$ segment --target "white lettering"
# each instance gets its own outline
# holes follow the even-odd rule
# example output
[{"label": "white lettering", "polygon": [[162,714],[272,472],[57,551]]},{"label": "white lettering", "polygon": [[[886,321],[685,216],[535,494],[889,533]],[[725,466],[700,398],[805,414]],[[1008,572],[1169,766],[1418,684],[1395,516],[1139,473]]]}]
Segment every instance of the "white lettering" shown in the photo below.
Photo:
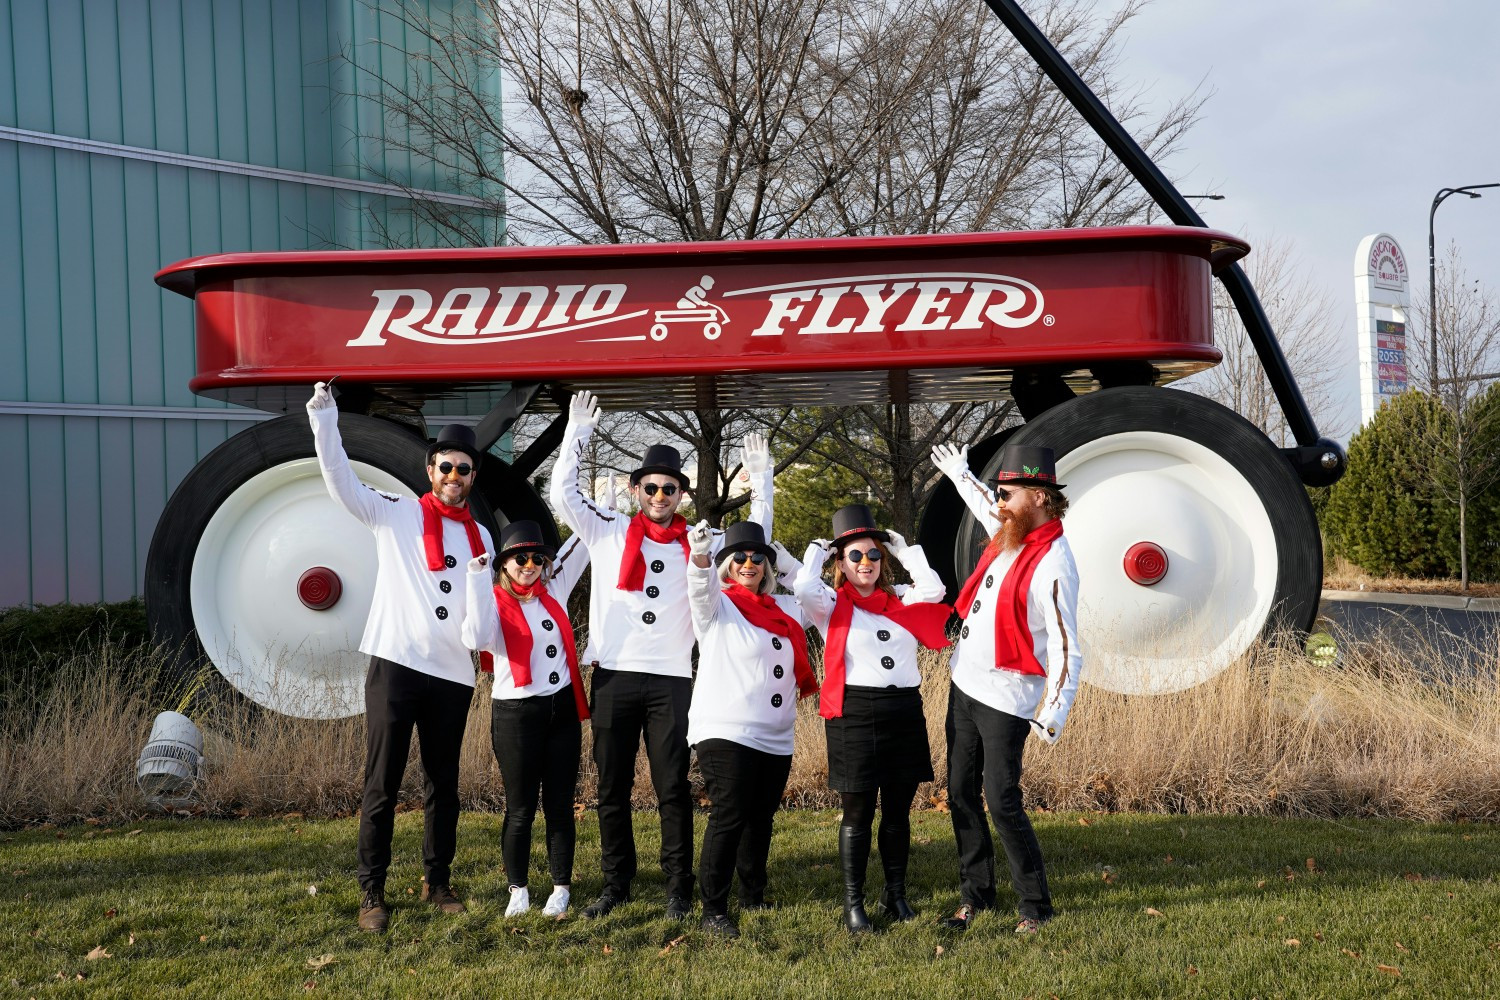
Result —
[{"label": "white lettering", "polygon": [[[506,286],[498,289],[499,295],[493,312],[488,323],[481,332],[484,336],[507,334],[532,327],[546,300],[549,290],[544,286]],[[506,321],[523,295],[528,299],[512,321]]]},{"label": "white lettering", "polygon": [[813,289],[799,289],[790,291],[773,293],[768,297],[771,305],[770,310],[762,323],[750,336],[782,335],[783,331],[780,326],[787,320],[795,321],[800,315],[803,309],[803,304],[792,304],[804,302],[813,294]]},{"label": "white lettering", "polygon": [[564,285],[555,287],[557,298],[547,316],[538,326],[542,328],[561,325],[569,322],[570,317],[568,312],[573,300],[585,286],[581,285]]},{"label": "white lettering", "polygon": [[[384,335],[387,331],[394,335],[417,339],[421,337],[413,328],[413,324],[425,317],[432,307],[432,296],[424,289],[389,289],[372,292],[377,303],[360,335],[354,339],[347,342],[345,346],[381,346],[384,342]],[[410,299],[413,307],[402,318],[392,318],[395,310],[402,299]]]},{"label": "white lettering", "polygon": [[951,318],[941,314],[951,301],[951,296],[940,296],[940,291],[959,292],[966,288],[968,283],[964,281],[941,280],[918,282],[918,295],[905,321],[896,327],[896,331],[939,331],[947,328]]},{"label": "white lettering", "polygon": [[1024,288],[1013,285],[998,285],[994,288],[1004,296],[1001,301],[990,306],[985,311],[985,316],[991,322],[1003,327],[1015,329],[1024,327],[1035,321],[1042,309],[1042,295],[1037,291],[1036,306],[1027,316],[1017,316],[1025,303],[1026,293]]},{"label": "white lettering", "polygon": [[586,321],[615,312],[623,298],[627,289],[625,284],[603,284],[589,286],[578,306],[577,320]]},{"label": "white lettering", "polygon": [[825,287],[818,289],[819,302],[812,318],[806,326],[799,331],[800,334],[835,334],[848,332],[855,325],[852,316],[841,321],[836,325],[830,325],[829,321],[840,299],[851,289],[849,285]]},{"label": "white lettering", "polygon": [[[486,287],[461,287],[450,289],[446,294],[441,304],[430,320],[420,328],[433,335],[473,336],[477,334],[477,325],[481,310],[488,300],[490,292]],[[446,329],[446,324],[454,317],[458,318],[451,331]],[[467,301],[461,309],[455,305],[460,296]]]},{"label": "white lettering", "polygon": [[899,282],[889,286],[891,290],[890,296],[882,297],[879,292],[888,286],[884,283],[857,285],[853,290],[863,298],[867,311],[865,318],[854,332],[877,333],[882,331],[884,315],[899,297],[915,287],[915,282]]}]

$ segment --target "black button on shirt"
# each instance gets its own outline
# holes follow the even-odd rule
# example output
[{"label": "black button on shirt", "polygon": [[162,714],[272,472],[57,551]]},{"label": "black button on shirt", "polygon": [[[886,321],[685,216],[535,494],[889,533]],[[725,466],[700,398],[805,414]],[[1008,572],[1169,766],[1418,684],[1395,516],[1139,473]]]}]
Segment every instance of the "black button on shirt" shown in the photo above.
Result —
[{"label": "black button on shirt", "polygon": [[660,560],[654,560],[650,565],[651,572],[658,573],[663,572],[665,567],[663,562]]},{"label": "black button on shirt", "polygon": [[444,607],[440,606],[435,609],[436,617],[440,620],[445,620],[448,616],[448,610]]},{"label": "black button on shirt", "polygon": [[548,645],[545,651],[545,655],[549,658],[554,658],[557,656],[558,648],[556,645]]},{"label": "black button on shirt", "polygon": [[549,676],[549,684],[557,684],[560,680],[560,674],[556,671],[552,671]]},{"label": "black button on shirt", "polygon": [[655,599],[659,597],[660,591],[658,587],[653,585],[646,588],[645,591],[646,596],[651,599]]},{"label": "black button on shirt", "polygon": [[887,656],[881,659],[881,666],[888,670],[894,669],[895,663],[894,658]]},{"label": "black button on shirt", "polygon": [[439,584],[440,590],[444,593],[450,593],[452,589],[452,586],[450,582],[446,580],[442,580]]},{"label": "black button on shirt", "polygon": [[770,700],[773,707],[778,708],[782,705],[783,701],[782,695],[779,693],[775,693]]},{"label": "black button on shirt", "polygon": [[456,559],[452,554],[444,556],[444,563],[446,567],[451,569],[456,566]]},{"label": "black button on shirt", "polygon": [[656,620],[656,615],[650,611],[642,613],[642,621],[648,625],[654,624]]},{"label": "black button on shirt", "polygon": [[555,627],[554,621],[549,618],[543,620],[541,624],[543,629],[547,631],[552,631]]},{"label": "black button on shirt", "polygon": [[970,630],[968,624],[962,627],[960,633],[960,637],[965,639],[968,638]]},{"label": "black button on shirt", "polygon": [[784,668],[780,665],[775,665],[773,668],[773,676],[778,679],[782,678],[784,675]]},{"label": "black button on shirt", "polygon": [[878,640],[883,642],[885,641],[889,641],[891,637],[891,633],[888,630],[882,629],[877,631],[876,635]]}]

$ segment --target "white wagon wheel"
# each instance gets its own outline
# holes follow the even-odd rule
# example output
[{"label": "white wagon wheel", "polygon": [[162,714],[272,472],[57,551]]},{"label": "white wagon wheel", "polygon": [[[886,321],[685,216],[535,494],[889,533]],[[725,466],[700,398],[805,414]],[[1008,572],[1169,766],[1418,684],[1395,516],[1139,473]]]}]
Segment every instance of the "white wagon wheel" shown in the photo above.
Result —
[{"label": "white wagon wheel", "polygon": [[[1306,631],[1316,615],[1321,590],[1322,556],[1317,523],[1305,491],[1292,466],[1257,428],[1220,404],[1183,391],[1143,386],[1102,390],[1055,407],[1018,429],[1009,443],[1050,446],[1056,451],[1058,476],[1071,503],[1063,524],[1080,571],[1080,637],[1085,649],[1084,681],[1120,693],[1149,694],[1182,690],[1209,680],[1242,655],[1259,636],[1287,628]],[[969,516],[959,531],[960,565],[973,566],[983,540],[978,523]],[[983,470],[987,477],[994,473],[998,455]]]},{"label": "white wagon wheel", "polygon": [[[293,415],[266,422],[229,439],[202,460],[175,491],[158,524],[147,559],[146,600],[155,638],[196,654],[199,646],[228,681],[247,698],[274,711],[305,718],[339,718],[363,712],[363,684],[369,658],[357,650],[373,593],[375,562],[373,534],[330,499],[319,472],[306,416]],[[338,420],[345,448],[361,481],[384,491],[412,496],[431,488],[424,471],[426,442],[405,428],[376,418],[345,413]],[[470,498],[482,523],[493,525],[489,509],[476,490]]]}]

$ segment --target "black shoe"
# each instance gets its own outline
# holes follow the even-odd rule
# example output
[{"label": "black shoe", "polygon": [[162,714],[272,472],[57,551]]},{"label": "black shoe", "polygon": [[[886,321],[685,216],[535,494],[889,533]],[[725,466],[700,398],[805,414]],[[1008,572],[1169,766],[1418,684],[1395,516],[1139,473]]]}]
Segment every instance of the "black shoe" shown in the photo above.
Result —
[{"label": "black shoe", "polygon": [[851,934],[869,933],[873,929],[864,906],[864,889],[871,837],[869,830],[840,825],[840,857],[844,880],[845,896],[843,911],[843,921],[846,928]]},{"label": "black shoe", "polygon": [[358,926],[363,931],[374,933],[385,933],[388,927],[391,911],[384,898],[384,884],[366,888],[363,892],[358,915]]},{"label": "black shoe", "polygon": [[690,914],[692,906],[690,899],[675,895],[668,897],[666,905],[666,915],[668,919],[676,921],[686,920]]},{"label": "black shoe", "polygon": [[592,919],[602,917],[612,912],[615,908],[628,902],[628,897],[615,895],[607,889],[596,901],[583,909],[582,914],[585,918]]},{"label": "black shoe", "polygon": [[905,897],[905,886],[901,883],[888,881],[881,895],[881,905],[885,912],[896,921],[905,922],[916,918],[917,914]]},{"label": "black shoe", "polygon": [[975,907],[968,903],[962,903],[953,915],[940,921],[940,925],[945,928],[958,931],[967,931],[977,912]]},{"label": "black shoe", "polygon": [[704,915],[700,923],[701,930],[728,939],[738,939],[740,934],[735,924],[726,914]]}]

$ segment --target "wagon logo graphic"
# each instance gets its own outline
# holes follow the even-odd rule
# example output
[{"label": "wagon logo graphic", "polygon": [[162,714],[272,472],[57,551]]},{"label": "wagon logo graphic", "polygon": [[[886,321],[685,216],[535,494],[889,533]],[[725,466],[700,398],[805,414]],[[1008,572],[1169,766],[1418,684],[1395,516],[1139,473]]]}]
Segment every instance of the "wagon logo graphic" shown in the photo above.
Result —
[{"label": "wagon logo graphic", "polygon": [[[423,288],[378,289],[372,292],[376,303],[359,335],[346,342],[349,347],[383,346],[390,336],[432,345],[488,344],[594,331],[608,335],[578,338],[579,342],[647,341],[637,320],[648,317],[649,340],[664,341],[675,326],[715,341],[732,320],[729,309],[709,297],[717,285],[713,275],[703,274],[676,299],[674,307],[625,309],[629,288],[623,283],[451,287],[434,306],[435,293]],[[741,288],[718,295],[754,324],[750,337],[959,331],[980,329],[987,325],[1019,330],[1044,316],[1044,296],[1036,285],[1015,277],[991,273],[953,271],[834,276]]]}]

